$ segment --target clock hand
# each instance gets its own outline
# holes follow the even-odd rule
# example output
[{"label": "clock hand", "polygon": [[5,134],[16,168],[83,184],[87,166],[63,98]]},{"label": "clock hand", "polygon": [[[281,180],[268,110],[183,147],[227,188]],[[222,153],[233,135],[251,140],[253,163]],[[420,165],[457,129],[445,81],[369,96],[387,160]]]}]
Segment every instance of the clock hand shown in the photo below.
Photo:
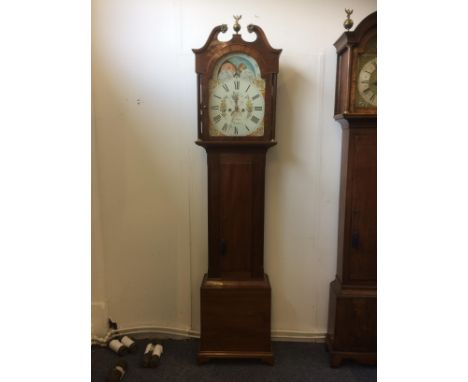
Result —
[{"label": "clock hand", "polygon": [[232,97],[235,102],[235,110],[237,113],[238,109],[238,98],[239,98],[237,94],[234,93],[232,96]]}]

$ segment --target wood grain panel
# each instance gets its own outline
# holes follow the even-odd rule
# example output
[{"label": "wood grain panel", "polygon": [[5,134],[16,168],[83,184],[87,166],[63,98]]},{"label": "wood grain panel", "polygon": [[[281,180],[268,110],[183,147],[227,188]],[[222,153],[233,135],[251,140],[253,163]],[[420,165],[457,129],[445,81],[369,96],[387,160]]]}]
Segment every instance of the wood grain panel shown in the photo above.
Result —
[{"label": "wood grain panel", "polygon": [[253,175],[252,164],[248,161],[241,161],[237,158],[225,158],[221,160],[220,171],[220,238],[225,248],[224,255],[221,255],[220,261],[221,273],[222,275],[228,272],[250,272],[250,263],[252,247],[252,227],[253,187],[252,183]]},{"label": "wood grain panel", "polygon": [[240,148],[225,148],[207,147],[209,171],[208,175],[209,221],[209,264],[208,275],[213,278],[222,277],[246,279],[250,278],[263,279],[264,209],[264,185],[266,148],[262,147]]},{"label": "wood grain panel", "polygon": [[334,348],[339,351],[342,350],[360,352],[375,352],[377,349],[377,340],[376,336],[377,330],[377,311],[375,298],[357,297],[351,298],[340,298],[336,306],[336,318],[337,322],[335,336]]},{"label": "wood grain panel", "polygon": [[351,172],[352,174],[350,191],[351,193],[351,243],[349,255],[349,281],[375,281],[377,269],[377,254],[377,168],[376,135],[374,130],[367,134],[352,134],[352,151],[353,155]]},{"label": "wood grain panel", "polygon": [[267,276],[263,280],[252,283],[248,280],[244,281],[226,282],[220,281],[218,286],[216,282],[208,280],[205,276],[201,289],[201,315],[202,321],[201,334],[201,351],[225,351],[266,352],[271,351],[270,331],[271,297],[271,291]]}]

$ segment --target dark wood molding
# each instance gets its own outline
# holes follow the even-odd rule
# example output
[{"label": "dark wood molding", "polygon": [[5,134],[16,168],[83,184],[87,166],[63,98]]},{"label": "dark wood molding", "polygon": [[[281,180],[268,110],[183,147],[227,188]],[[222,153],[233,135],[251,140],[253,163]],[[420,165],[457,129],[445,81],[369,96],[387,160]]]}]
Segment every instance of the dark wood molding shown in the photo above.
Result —
[{"label": "dark wood molding", "polygon": [[227,26],[226,24],[222,24],[213,28],[207,40],[204,45],[200,48],[196,48],[192,49],[193,52],[198,55],[203,53],[207,51],[212,45],[218,43],[222,43],[220,42],[222,41],[218,40],[218,35],[221,33],[226,33],[227,31]]},{"label": "dark wood molding", "polygon": [[194,142],[198,145],[207,148],[233,148],[237,147],[248,148],[263,148],[267,149],[277,144],[276,140],[264,141],[243,141],[240,136],[239,139],[235,140],[211,141],[198,140]]},{"label": "dark wood molding", "polygon": [[264,32],[259,26],[251,24],[247,27],[250,33],[254,32],[257,36],[256,40],[252,41],[247,41],[242,38],[242,34],[233,34],[231,40],[227,41],[220,41],[217,37],[223,30],[223,25],[219,25],[213,29],[203,47],[198,49],[192,49],[196,56],[196,72],[203,74],[209,71],[213,58],[219,58],[226,54],[240,50],[244,52],[253,54],[254,58],[259,57],[261,62],[263,63],[262,72],[267,74],[279,72],[278,60],[279,56],[283,50],[273,48],[268,41]]}]

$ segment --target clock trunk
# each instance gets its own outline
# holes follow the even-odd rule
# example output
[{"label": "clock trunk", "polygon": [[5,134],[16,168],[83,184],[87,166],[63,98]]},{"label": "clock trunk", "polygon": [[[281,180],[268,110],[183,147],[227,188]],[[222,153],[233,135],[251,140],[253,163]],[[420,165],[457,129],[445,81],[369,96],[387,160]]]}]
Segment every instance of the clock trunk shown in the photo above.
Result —
[{"label": "clock trunk", "polygon": [[252,149],[240,147],[228,149],[208,148],[208,188],[209,210],[208,218],[209,230],[209,253],[208,276],[214,277],[246,279],[263,277],[264,193],[265,159],[266,148]]}]

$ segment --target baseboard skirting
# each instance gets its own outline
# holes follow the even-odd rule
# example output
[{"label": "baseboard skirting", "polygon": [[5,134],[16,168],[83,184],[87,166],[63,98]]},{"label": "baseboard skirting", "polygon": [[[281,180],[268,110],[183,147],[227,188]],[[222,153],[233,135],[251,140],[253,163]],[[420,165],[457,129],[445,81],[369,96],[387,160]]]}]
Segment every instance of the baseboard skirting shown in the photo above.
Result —
[{"label": "baseboard skirting", "polygon": [[[114,331],[110,334],[110,338],[117,337],[123,335],[129,335],[137,339],[142,339],[151,336],[156,336],[164,338],[186,339],[193,338],[200,338],[200,332],[188,329],[183,329],[166,327],[148,326],[142,326],[138,327],[134,327],[124,328]],[[319,332],[303,331],[273,330],[272,329],[271,336],[272,341],[310,342],[324,343],[326,338],[326,333]]]},{"label": "baseboard skirting", "polygon": [[108,331],[108,308],[106,303],[102,301],[94,301],[91,305],[91,332],[92,336],[97,337],[104,337]]},{"label": "baseboard skirting", "polygon": [[118,333],[124,335],[130,335],[136,338],[144,338],[149,335],[162,337],[163,338],[185,339],[192,338],[199,338],[199,332],[193,331],[189,329],[184,329],[167,327],[149,326],[143,326],[139,327],[118,329]]},{"label": "baseboard skirting", "polygon": [[271,335],[272,340],[275,341],[303,342],[325,343],[327,333],[322,332],[302,331],[275,330],[272,330]]}]

